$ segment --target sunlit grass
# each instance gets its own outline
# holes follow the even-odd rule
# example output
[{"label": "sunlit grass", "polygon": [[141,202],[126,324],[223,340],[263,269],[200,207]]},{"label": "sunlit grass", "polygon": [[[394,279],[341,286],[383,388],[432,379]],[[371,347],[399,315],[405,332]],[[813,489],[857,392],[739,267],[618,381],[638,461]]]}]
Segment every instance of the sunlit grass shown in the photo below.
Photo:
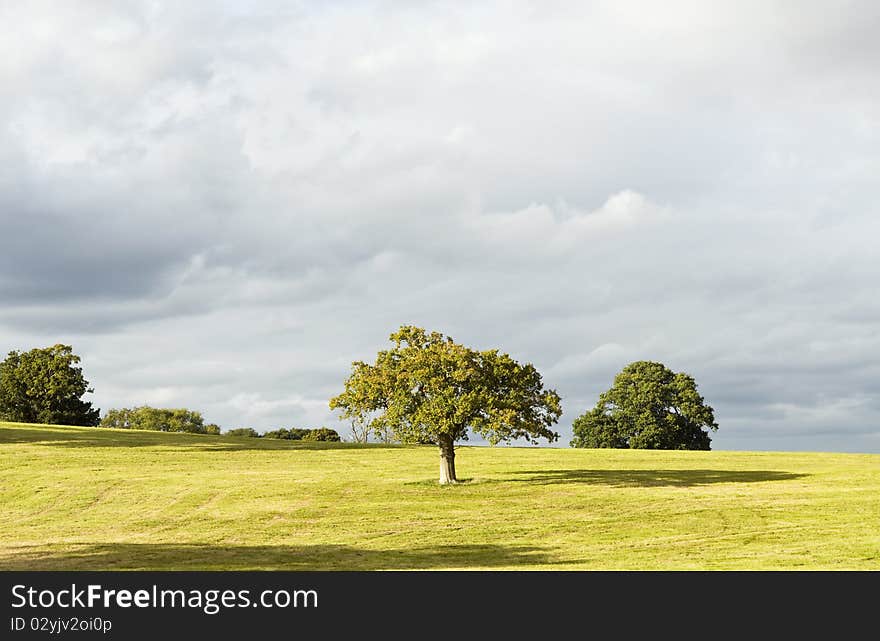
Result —
[{"label": "sunlit grass", "polygon": [[880,569],[880,455],[812,453],[680,452],[463,447],[457,451],[457,469],[466,482],[449,488],[437,485],[438,455],[434,447],[382,447],[82,428],[0,424],[0,569],[568,569]]}]

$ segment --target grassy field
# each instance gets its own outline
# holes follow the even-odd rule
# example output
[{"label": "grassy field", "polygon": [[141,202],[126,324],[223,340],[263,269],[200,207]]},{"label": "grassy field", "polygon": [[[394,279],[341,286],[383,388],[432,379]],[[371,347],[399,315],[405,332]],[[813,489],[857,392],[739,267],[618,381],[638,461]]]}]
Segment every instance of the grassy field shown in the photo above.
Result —
[{"label": "grassy field", "polygon": [[462,447],[456,458],[461,485],[441,487],[437,483],[438,455],[435,448],[364,446],[0,423],[0,569],[292,569],[296,570],[481,569],[880,569],[880,455],[805,453],[682,452]]}]

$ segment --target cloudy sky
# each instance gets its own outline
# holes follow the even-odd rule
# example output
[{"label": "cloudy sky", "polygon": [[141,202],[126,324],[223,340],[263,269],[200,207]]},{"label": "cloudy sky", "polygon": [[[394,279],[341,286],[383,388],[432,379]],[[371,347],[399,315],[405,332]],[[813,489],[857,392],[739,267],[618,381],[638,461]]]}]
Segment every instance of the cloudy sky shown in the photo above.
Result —
[{"label": "cloudy sky", "polygon": [[878,193],[880,170],[880,5],[874,2],[767,1],[577,2],[71,2],[50,1],[0,4],[0,319],[0,351],[72,343],[102,409],[143,404],[191,407],[224,427],[343,426],[327,408],[356,359],[371,359],[400,324],[418,324],[480,349],[498,348],[535,365],[563,398],[562,445],[570,440],[570,425],[632,360],[657,360],[694,376],[720,422],[714,449],[880,451],[880,225]]}]

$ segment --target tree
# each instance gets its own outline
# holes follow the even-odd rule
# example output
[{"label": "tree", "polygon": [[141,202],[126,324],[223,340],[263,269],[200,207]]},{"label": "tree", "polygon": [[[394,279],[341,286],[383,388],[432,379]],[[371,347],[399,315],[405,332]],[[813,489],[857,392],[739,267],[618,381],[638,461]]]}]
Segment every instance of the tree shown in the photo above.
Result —
[{"label": "tree", "polygon": [[554,390],[544,390],[540,373],[530,364],[522,365],[497,350],[477,351],[454,342],[452,338],[412,326],[403,326],[389,337],[394,344],[391,349],[379,352],[375,364],[356,361],[342,393],[330,400],[330,408],[341,410],[343,419],[366,421],[371,432],[380,436],[387,429],[402,443],[429,443],[437,445],[440,451],[440,484],[457,482],[454,460],[456,441],[467,440],[469,430],[484,437],[492,444],[522,437],[534,443],[540,437],[553,441],[559,436],[549,428],[561,415],[561,399]]},{"label": "tree", "polygon": [[294,428],[289,429],[285,428],[280,428],[276,430],[267,431],[263,434],[263,438],[289,440],[301,440],[308,434],[310,430],[302,428]]},{"label": "tree", "polygon": [[307,428],[281,428],[276,430],[268,431],[262,435],[264,438],[288,440],[319,441],[329,441],[340,442],[341,438],[336,431],[325,427],[311,429]]},{"label": "tree", "polygon": [[259,438],[261,435],[257,431],[252,428],[245,427],[228,430],[222,434],[226,436],[245,437]]},{"label": "tree", "polygon": [[341,439],[337,431],[326,427],[319,427],[321,428],[310,429],[307,434],[303,436],[302,440],[305,441],[341,442]]},{"label": "tree", "polygon": [[713,410],[698,393],[695,379],[684,373],[675,373],[659,362],[637,361],[628,365],[615,377],[612,387],[600,395],[597,405],[573,421],[574,438],[571,442],[572,447],[607,448],[709,450],[711,438],[705,428],[714,431],[718,429]]},{"label": "tree", "polygon": [[183,432],[205,434],[219,434],[219,427],[213,424],[205,425],[201,413],[183,408],[174,409],[156,408],[145,406],[131,408],[111,409],[101,421],[99,426],[103,428],[150,430],[168,432]]},{"label": "tree", "polygon": [[11,421],[31,423],[91,426],[97,425],[101,411],[92,407],[92,403],[82,400],[83,395],[94,392],[85,379],[81,368],[77,366],[81,359],[72,352],[72,346],[57,344],[51,347],[33,349],[27,352],[11,351],[0,365],[0,418]]},{"label": "tree", "polygon": [[350,422],[351,432],[352,438],[355,443],[367,443],[369,439],[369,424],[363,421],[355,419],[351,419]]}]

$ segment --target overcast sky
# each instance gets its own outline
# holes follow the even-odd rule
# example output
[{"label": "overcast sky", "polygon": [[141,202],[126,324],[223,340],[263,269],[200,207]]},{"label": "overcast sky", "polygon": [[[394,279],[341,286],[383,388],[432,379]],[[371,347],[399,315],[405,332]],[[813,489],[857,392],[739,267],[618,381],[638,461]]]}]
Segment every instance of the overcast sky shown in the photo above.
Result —
[{"label": "overcast sky", "polygon": [[720,424],[714,449],[880,451],[880,37],[880,4],[865,2],[441,2],[49,2],[0,4],[0,351],[72,343],[102,409],[145,404],[196,409],[225,428],[328,425],[344,431],[328,408],[356,359],[372,360],[402,323],[438,330],[474,348],[497,348],[536,366],[563,398],[562,445],[568,444],[572,419],[592,405],[624,364],[654,359],[694,377]]}]

